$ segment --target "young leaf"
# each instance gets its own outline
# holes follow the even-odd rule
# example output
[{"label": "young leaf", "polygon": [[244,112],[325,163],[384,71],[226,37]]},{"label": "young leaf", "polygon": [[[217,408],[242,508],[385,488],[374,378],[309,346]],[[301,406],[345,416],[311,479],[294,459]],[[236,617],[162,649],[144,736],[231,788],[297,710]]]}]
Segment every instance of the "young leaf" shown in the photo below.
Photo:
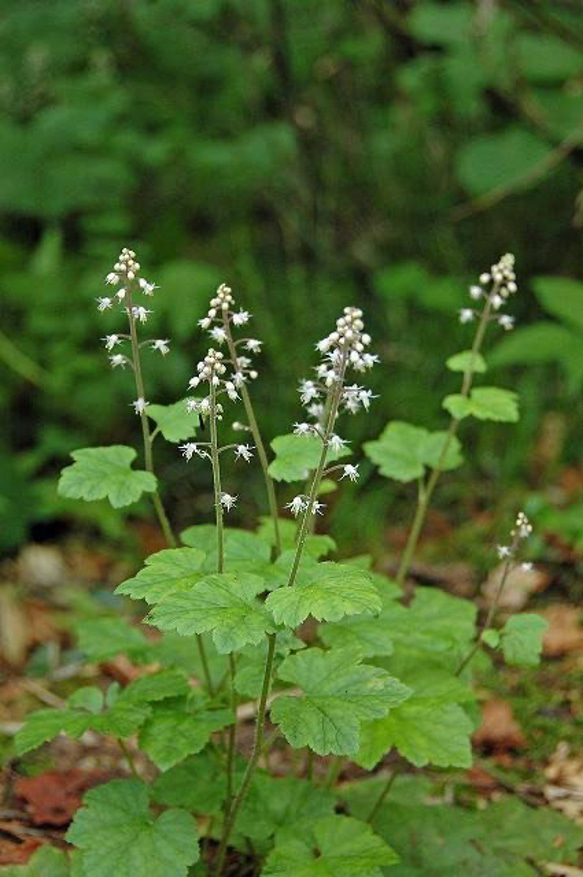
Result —
[{"label": "young leaf", "polygon": [[[279,436],[272,440],[271,445],[276,457],[269,466],[269,473],[274,480],[289,482],[307,479],[309,472],[317,467],[322,452],[322,443],[317,436],[300,436],[293,434]],[[337,460],[350,454],[349,449],[345,448],[338,451],[329,450],[327,458],[328,462]]]},{"label": "young leaf", "polygon": [[263,877],[326,877],[330,875],[337,877],[381,877],[382,867],[394,864],[398,861],[398,856],[367,824],[346,816],[335,815],[316,820],[309,828],[294,836],[292,826],[276,844],[274,850],[269,854],[262,872]]},{"label": "young leaf", "polygon": [[[460,442],[454,437],[447,440],[446,433],[440,431],[432,433],[425,429],[398,421],[393,421],[388,424],[378,440],[365,443],[364,448],[367,455],[380,469],[381,474],[402,482],[406,482],[423,477],[426,466],[434,467],[439,463],[443,471],[454,469],[462,463]],[[443,446],[448,440],[447,451],[442,461],[441,457]]]},{"label": "young leaf", "polygon": [[482,420],[490,420],[500,422],[515,422],[519,420],[518,398],[516,393],[503,389],[492,387],[480,387],[472,390],[469,397],[465,397],[460,394],[453,394],[446,397],[443,402],[443,407],[456,419],[460,420],[470,415]]},{"label": "young leaf", "polygon": [[321,563],[307,582],[298,583],[292,587],[283,587],[273,592],[268,596],[265,605],[272,614],[277,624],[284,624],[294,629],[310,615],[318,620],[337,621],[347,615],[371,615],[378,614],[382,607],[381,598],[370,576],[366,571],[345,565],[333,563]]},{"label": "young leaf", "polygon": [[173,767],[186,758],[199,752],[207,745],[213,732],[233,723],[234,716],[230,710],[189,710],[186,704],[179,702],[156,705],[151,716],[140,729],[139,736],[140,747],[162,771]]},{"label": "young leaf", "polygon": [[486,363],[483,357],[480,353],[466,350],[447,358],[446,365],[451,371],[458,372],[465,372],[471,367],[472,371],[476,373],[485,373],[487,369]]},{"label": "young leaf", "polygon": [[196,433],[199,415],[195,412],[191,412],[186,409],[186,399],[169,405],[151,404],[147,406],[146,413],[156,424],[164,438],[170,442],[177,443],[193,437]]},{"label": "young leaf", "polygon": [[150,877],[186,877],[189,866],[199,860],[197,826],[192,816],[181,810],[167,810],[157,818],[150,809],[147,786],[139,780],[114,780],[110,783],[93,788],[85,795],[83,808],[78,811],[67,833],[67,840],[82,850],[82,877],[135,877],[146,874]]},{"label": "young leaf", "polygon": [[148,604],[152,604],[162,599],[172,592],[190,589],[202,575],[200,571],[205,555],[202,550],[194,548],[172,548],[166,549],[149,556],[146,560],[144,568],[134,577],[125,581],[116,588],[115,593],[129,596],[133,599],[144,599]]},{"label": "young leaf", "polygon": [[455,420],[461,420],[468,416],[470,416],[472,412],[472,408],[470,400],[461,394],[450,394],[444,398],[442,406]]},{"label": "young leaf", "polygon": [[165,631],[175,630],[182,635],[210,632],[218,652],[224,654],[240,648],[247,643],[258,644],[266,632],[272,632],[274,628],[268,612],[255,596],[266,588],[262,579],[249,573],[218,573],[204,576],[187,591],[173,592],[154,608],[148,617],[148,622]]},{"label": "young leaf", "polygon": [[500,633],[497,629],[489,628],[484,630],[482,634],[482,641],[492,649],[496,649],[500,645],[501,639]]},{"label": "young leaf", "polygon": [[521,666],[537,666],[540,660],[543,636],[548,626],[548,621],[539,615],[530,613],[521,613],[510,617],[506,622],[501,632],[502,647],[505,659],[509,664]]},{"label": "young leaf", "polygon": [[282,695],[271,706],[271,721],[279,724],[288,742],[296,748],[307,745],[320,755],[335,754],[351,755],[358,751],[361,722],[386,715],[389,709],[405,701],[412,691],[380,668],[360,664],[361,657],[358,652],[348,649],[326,652],[316,648],[311,648],[287,658],[280,667],[278,674],[280,679],[299,686],[304,691],[301,698]]},{"label": "young leaf", "polygon": [[74,451],[71,455],[76,462],[62,470],[58,488],[59,493],[65,497],[90,501],[107,497],[114,508],[126,506],[138,500],[144,492],[154,492],[157,486],[156,477],[147,471],[131,469],[131,464],[136,456],[136,451],[130,447],[115,445],[107,447],[87,448]]}]

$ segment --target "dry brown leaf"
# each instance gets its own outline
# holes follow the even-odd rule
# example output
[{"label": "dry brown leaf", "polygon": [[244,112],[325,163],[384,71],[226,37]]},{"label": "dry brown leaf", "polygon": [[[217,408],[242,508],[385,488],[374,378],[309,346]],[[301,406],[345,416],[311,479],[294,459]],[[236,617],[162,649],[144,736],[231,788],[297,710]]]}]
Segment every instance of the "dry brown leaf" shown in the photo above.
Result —
[{"label": "dry brown leaf", "polygon": [[567,742],[561,742],[551,757],[549,764],[545,770],[545,776],[548,781],[544,789],[545,796],[552,808],[560,811],[583,826],[583,756],[572,756]]},{"label": "dry brown leaf", "polygon": [[577,607],[564,604],[553,604],[540,612],[548,620],[549,626],[544,635],[543,644],[543,652],[546,657],[557,658],[569,653],[583,650],[583,626],[581,626],[581,612]]},{"label": "dry brown leaf", "polygon": [[526,744],[526,740],[522,730],[515,717],[511,706],[508,702],[501,699],[492,699],[485,702],[482,707],[482,723],[473,736],[473,741],[475,746],[499,752],[506,750],[523,748]]},{"label": "dry brown leaf", "polygon": [[25,838],[25,839],[0,836],[0,866],[15,865],[26,864],[29,859],[38,848],[42,845],[42,840],[35,838]]},{"label": "dry brown leaf", "polygon": [[[522,609],[526,604],[532,594],[545,590],[550,582],[550,577],[546,572],[539,569],[526,570],[519,566],[509,572],[498,604],[501,610],[516,611]],[[483,587],[483,595],[487,606],[491,605],[497,594],[505,564],[501,564],[490,573]]]},{"label": "dry brown leaf", "polygon": [[110,776],[100,772],[87,772],[77,769],[73,769],[66,772],[50,772],[34,777],[21,777],[15,782],[14,791],[17,797],[25,802],[26,810],[33,824],[40,825],[63,826],[68,824],[81,805],[83,796],[88,789],[108,780]]}]

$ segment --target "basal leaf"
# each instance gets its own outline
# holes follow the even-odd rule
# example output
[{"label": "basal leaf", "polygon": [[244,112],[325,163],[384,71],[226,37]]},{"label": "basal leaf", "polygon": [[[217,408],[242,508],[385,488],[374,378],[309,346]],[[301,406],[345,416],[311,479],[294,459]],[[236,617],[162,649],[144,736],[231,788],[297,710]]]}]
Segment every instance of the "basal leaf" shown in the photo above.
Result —
[{"label": "basal leaf", "polygon": [[199,752],[207,745],[213,732],[233,723],[233,713],[228,710],[209,710],[202,708],[191,708],[186,702],[179,701],[172,703],[156,704],[150,717],[141,728],[139,734],[140,747],[162,771],[173,767],[186,758]]},{"label": "basal leaf", "polygon": [[294,837],[290,830],[282,839],[277,841],[275,848],[268,857],[262,872],[263,877],[333,877],[382,877],[382,868],[393,864],[399,860],[397,854],[375,834],[367,824],[345,816],[334,815],[314,821],[310,827]]},{"label": "basal leaf", "polygon": [[477,373],[485,373],[487,369],[486,361],[480,353],[466,350],[452,356],[447,359],[446,364],[451,371],[465,373],[471,367],[472,372]]},{"label": "basal leaf", "polygon": [[237,821],[237,831],[255,841],[262,841],[274,835],[278,830],[293,826],[295,831],[307,830],[316,819],[334,815],[335,796],[327,789],[317,788],[310,782],[293,777],[275,778],[265,773],[257,773],[255,777]]},{"label": "basal leaf", "polygon": [[156,424],[164,438],[170,442],[176,443],[186,440],[195,436],[198,424],[198,413],[186,410],[186,399],[169,405],[151,404],[147,406],[146,413]]},{"label": "basal leaf", "polygon": [[[307,479],[309,472],[317,467],[322,449],[322,442],[315,436],[299,436],[292,433],[274,438],[270,444],[276,456],[269,466],[269,473],[274,480],[289,482]],[[350,451],[346,448],[339,451],[334,451],[329,449],[327,459],[330,462],[349,455]]]},{"label": "basal leaf", "polygon": [[157,484],[156,479],[150,472],[132,469],[131,464],[136,456],[136,451],[130,447],[116,445],[107,447],[87,448],[74,451],[71,455],[75,462],[62,471],[59,483],[59,493],[65,497],[90,501],[107,497],[114,508],[126,506],[138,500],[144,492],[155,492]]},{"label": "basal leaf", "polygon": [[521,613],[510,617],[506,622],[501,632],[502,647],[505,659],[509,664],[521,666],[537,666],[540,660],[542,649],[544,633],[548,627],[548,621],[539,615],[530,613]]},{"label": "basal leaf", "polygon": [[256,644],[261,641],[265,633],[273,631],[274,627],[268,612],[256,597],[265,587],[262,579],[249,573],[206,574],[187,591],[172,592],[149,613],[148,622],[165,631],[175,630],[182,635],[200,634],[211,631],[216,648],[221,653],[228,653],[248,643]]},{"label": "basal leaf", "polygon": [[76,813],[74,820],[67,833],[67,840],[82,850],[82,877],[136,877],[143,874],[152,877],[186,877],[189,866],[199,859],[197,827],[193,816],[181,810],[168,810],[157,817],[150,811],[147,786],[139,780],[115,780],[92,789],[85,795],[83,808]]},{"label": "basal leaf", "polygon": [[153,799],[158,803],[168,807],[181,807],[193,812],[208,815],[219,814],[226,794],[226,777],[224,765],[212,751],[208,748],[172,767],[158,776],[152,786]]},{"label": "basal leaf", "polygon": [[314,575],[306,582],[298,583],[291,587],[283,587],[271,593],[266,600],[266,607],[272,614],[277,624],[284,624],[294,629],[310,615],[318,620],[337,621],[346,615],[378,614],[382,607],[381,599],[369,573],[350,566],[333,563],[323,563],[318,565]]},{"label": "basal leaf", "polygon": [[316,648],[311,648],[287,658],[280,667],[278,674],[280,679],[299,686],[303,692],[300,698],[282,695],[271,706],[271,720],[280,725],[287,740],[294,747],[309,746],[321,756],[332,753],[350,755],[358,751],[361,722],[386,715],[390,708],[405,701],[411,691],[380,668],[361,664],[360,653],[348,649],[326,652]]},{"label": "basal leaf", "polygon": [[[367,442],[364,446],[367,456],[378,465],[382,475],[404,482],[420,478],[425,474],[425,467],[436,467],[439,461],[441,470],[450,470],[460,465],[462,460],[460,443],[455,437],[451,438],[441,431],[434,432],[399,421],[389,423],[377,441]],[[448,443],[443,459],[442,454],[445,442]]]},{"label": "basal leaf", "polygon": [[129,596],[133,599],[143,599],[149,604],[153,604],[175,591],[188,590],[201,578],[201,567],[206,555],[202,550],[194,548],[169,548],[149,556],[146,560],[144,568],[134,577],[125,581],[117,587],[115,593]]},{"label": "basal leaf", "polygon": [[99,662],[110,659],[121,653],[136,658],[147,653],[148,647],[148,641],[140,630],[121,618],[113,617],[99,618],[86,620],[76,623],[75,630],[78,637],[79,648],[90,662]]}]

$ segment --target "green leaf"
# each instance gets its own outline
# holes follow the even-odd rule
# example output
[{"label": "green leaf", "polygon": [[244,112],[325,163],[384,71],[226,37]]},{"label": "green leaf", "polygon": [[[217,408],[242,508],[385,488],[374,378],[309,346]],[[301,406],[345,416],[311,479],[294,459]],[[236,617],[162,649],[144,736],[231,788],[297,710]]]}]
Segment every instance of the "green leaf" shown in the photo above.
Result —
[{"label": "green leaf", "polygon": [[293,827],[293,831],[308,831],[312,823],[319,818],[334,815],[335,796],[329,790],[314,787],[313,783],[293,777],[275,778],[267,774],[256,773],[248,795],[245,800],[237,821],[237,831],[255,841],[262,841],[274,835],[278,830]]},{"label": "green leaf", "polygon": [[200,752],[210,740],[212,733],[232,723],[234,718],[233,713],[229,710],[189,709],[186,703],[177,702],[169,704],[163,703],[155,706],[151,716],[140,729],[139,736],[140,747],[162,771],[172,768],[187,757]]},{"label": "green leaf", "polygon": [[175,630],[182,635],[210,632],[218,652],[224,654],[240,648],[247,643],[258,644],[266,632],[272,632],[274,628],[268,612],[255,596],[265,589],[263,579],[249,573],[218,573],[204,576],[187,591],[171,593],[151,611],[147,621],[162,630]]},{"label": "green leaf", "polygon": [[273,851],[269,854],[262,872],[263,877],[333,877],[382,877],[382,867],[391,865],[398,861],[396,853],[377,836],[367,824],[348,817],[336,815],[317,820],[298,836],[293,836],[292,832],[287,832],[283,839],[278,841]]},{"label": "green leaf", "polygon": [[524,76],[531,82],[549,83],[560,82],[581,72],[583,68],[583,62],[579,51],[560,38],[547,34],[525,32],[519,34],[516,41],[516,47],[519,66]]},{"label": "green leaf", "polygon": [[138,657],[147,653],[148,642],[142,632],[119,617],[106,617],[77,622],[74,629],[78,637],[78,646],[89,662],[101,662],[112,658],[119,654],[125,654],[131,657]]},{"label": "green leaf", "polygon": [[[332,537],[325,535],[307,535],[305,551],[318,560],[336,549],[336,544]],[[281,517],[278,521],[280,537],[283,551],[295,548],[298,525],[296,521]],[[257,535],[271,546],[275,546],[275,540],[273,520],[270,516],[261,516]]]},{"label": "green leaf", "polygon": [[145,567],[134,577],[125,581],[116,588],[115,593],[129,596],[133,599],[144,599],[148,604],[152,604],[177,591],[189,590],[202,577],[201,567],[206,555],[202,550],[194,548],[173,548],[165,549],[148,557],[145,562]]},{"label": "green leaf", "polygon": [[504,337],[491,351],[491,361],[493,365],[500,366],[516,364],[536,364],[562,360],[566,356],[571,356],[581,344],[581,339],[577,334],[566,327],[550,321],[541,321],[530,325],[521,327]]},{"label": "green leaf", "polygon": [[102,499],[107,497],[114,508],[126,506],[138,500],[144,492],[154,492],[157,486],[156,477],[147,471],[131,469],[131,464],[136,456],[136,451],[130,447],[115,445],[107,447],[87,448],[72,452],[74,463],[62,470],[58,488],[60,495],[68,498],[81,499],[88,501]]},{"label": "green leaf", "polygon": [[345,565],[333,563],[323,563],[318,565],[317,570],[308,580],[290,587],[283,587],[271,593],[265,603],[266,607],[272,614],[277,624],[284,624],[293,629],[299,626],[310,614],[318,620],[337,621],[347,615],[378,614],[382,607],[381,599],[370,575],[365,571]]},{"label": "green leaf", "polygon": [[76,813],[73,823],[67,833],[67,840],[82,850],[82,877],[135,877],[146,874],[150,877],[186,877],[189,866],[199,860],[197,825],[191,815],[181,810],[167,810],[157,818],[150,809],[147,786],[139,780],[115,780],[91,790],[85,795],[83,808]]},{"label": "green leaf", "polygon": [[[232,528],[224,528],[224,545],[225,563],[230,571],[252,569],[255,565],[269,562],[271,554],[269,541],[257,534],[240,529]],[[184,543],[204,552],[206,556],[202,566],[203,571],[213,572],[217,569],[217,534],[215,525],[197,525],[188,528],[181,533],[181,538]]]},{"label": "green leaf", "polygon": [[393,745],[401,755],[417,767],[423,767],[430,764],[440,767],[455,767],[468,768],[472,765],[471,736],[474,729],[471,721],[460,705],[453,703],[442,703],[428,699],[418,699],[413,696],[410,701],[393,710],[385,717],[363,727],[361,749],[354,760],[367,769],[372,769]]},{"label": "green leaf", "polygon": [[530,613],[521,613],[510,617],[506,622],[501,632],[502,647],[505,659],[509,664],[521,666],[537,666],[540,660],[544,634],[548,627],[548,621],[539,615]]},{"label": "green leaf", "polygon": [[447,46],[451,44],[464,43],[468,37],[472,23],[472,10],[464,3],[451,0],[446,4],[425,0],[414,5],[408,19],[408,23],[412,34],[420,40],[433,45],[437,44]]},{"label": "green leaf", "polygon": [[92,686],[83,686],[76,691],[67,699],[67,704],[72,707],[78,707],[92,713],[96,714],[102,711],[104,704],[104,696],[101,690]]},{"label": "green leaf", "polygon": [[226,794],[226,777],[224,765],[212,752],[207,749],[194,756],[190,757],[158,776],[152,787],[153,799],[158,803],[168,807],[181,807],[193,812],[208,815],[219,814]]},{"label": "green leaf", "polygon": [[471,367],[472,373],[485,373],[487,369],[486,361],[480,353],[467,350],[451,356],[447,359],[446,364],[449,369],[454,372],[459,372],[466,373]]},{"label": "green leaf", "polygon": [[[309,472],[317,467],[322,452],[322,443],[317,436],[299,436],[292,433],[274,438],[270,444],[276,456],[269,466],[269,473],[274,480],[290,482],[307,479]],[[345,448],[339,451],[333,451],[329,449],[327,458],[328,462],[337,460],[350,454],[349,449]]]},{"label": "green leaf", "polygon": [[146,413],[156,424],[164,438],[170,442],[177,443],[191,438],[196,435],[199,417],[197,413],[188,411],[186,407],[186,399],[169,405],[151,404],[147,406]]},{"label": "green leaf", "polygon": [[123,691],[122,696],[126,702],[152,702],[174,697],[186,696],[191,690],[187,677],[183,672],[175,669],[167,669],[153,674],[144,676],[131,682]]},{"label": "green leaf", "polygon": [[314,647],[286,658],[277,673],[281,680],[297,685],[303,690],[303,696],[299,698],[282,695],[271,705],[272,722],[279,724],[288,742],[294,747],[309,746],[320,755],[335,754],[352,755],[358,751],[361,722],[386,715],[389,709],[403,702],[411,693],[409,689],[380,668],[360,664],[361,657],[358,652],[347,649],[325,652]]},{"label": "green leaf", "polygon": [[456,163],[458,179],[471,195],[480,196],[499,188],[516,188],[529,183],[529,174],[550,156],[552,150],[549,145],[526,129],[518,127],[507,127],[500,132],[481,134],[465,142],[458,153]]},{"label": "green leaf", "polygon": [[[443,445],[446,440],[446,433],[440,431],[432,433],[423,428],[399,421],[392,421],[385,428],[378,440],[365,443],[364,448],[367,455],[380,469],[381,474],[404,483],[424,476],[426,466],[435,467],[440,458]],[[441,466],[443,472],[455,468],[462,463],[461,448],[459,441],[455,438],[449,439],[448,450]]]},{"label": "green leaf", "polygon": [[499,646],[501,641],[500,632],[495,629],[490,628],[483,631],[481,639],[487,645],[491,648],[495,650]]},{"label": "green leaf", "polygon": [[358,616],[344,619],[340,622],[320,626],[318,632],[323,642],[331,648],[348,648],[359,649],[364,657],[388,656],[393,653],[393,644],[390,638],[390,623],[384,623],[381,615],[374,618]]},{"label": "green leaf", "polygon": [[46,844],[37,849],[25,865],[10,866],[1,868],[0,873],[3,877],[67,877],[71,874],[67,853],[55,847]]},{"label": "green leaf", "polygon": [[480,387],[472,390],[469,397],[465,397],[460,394],[449,395],[444,399],[443,406],[454,418],[460,420],[470,415],[482,420],[490,420],[500,422],[515,422],[519,420],[518,398],[516,393],[508,390],[492,387]]},{"label": "green leaf", "polygon": [[579,329],[583,329],[583,282],[573,278],[556,276],[542,276],[534,279],[532,285],[539,302],[551,314],[575,326]]}]

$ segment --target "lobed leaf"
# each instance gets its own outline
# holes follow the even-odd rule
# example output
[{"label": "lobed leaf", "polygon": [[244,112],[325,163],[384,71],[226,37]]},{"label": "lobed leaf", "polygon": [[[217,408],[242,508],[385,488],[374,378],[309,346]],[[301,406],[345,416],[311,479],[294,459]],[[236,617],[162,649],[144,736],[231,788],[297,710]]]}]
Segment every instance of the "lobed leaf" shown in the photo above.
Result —
[{"label": "lobed leaf", "polygon": [[186,400],[182,400],[169,405],[151,404],[147,406],[146,413],[156,424],[164,438],[169,442],[176,443],[189,439],[196,435],[199,417],[197,413],[188,411],[186,407]]},{"label": "lobed leaf", "polygon": [[142,726],[139,733],[140,748],[149,756],[159,769],[164,771],[175,766],[189,756],[199,753],[208,743],[213,732],[233,723],[234,717],[230,710],[209,710],[202,708],[190,709],[185,702],[155,704],[151,715]]},{"label": "lobed leaf", "polygon": [[470,368],[473,373],[485,373],[487,369],[486,361],[482,355],[476,351],[466,350],[452,356],[447,359],[446,364],[447,368],[452,371],[466,373]]},{"label": "lobed leaf", "polygon": [[[446,433],[441,431],[431,433],[427,430],[404,422],[392,421],[385,428],[378,440],[364,443],[365,454],[379,467],[381,474],[399,481],[406,482],[423,477],[426,467],[435,467],[439,464],[443,471],[454,469],[462,464],[461,446],[456,437],[448,438]],[[449,442],[443,461],[441,458],[445,441]]]},{"label": "lobed leaf", "polygon": [[521,666],[537,666],[541,656],[544,634],[548,627],[548,621],[538,614],[522,613],[510,617],[506,622],[500,634],[503,652],[505,659],[509,664]]},{"label": "lobed leaf", "polygon": [[[322,442],[317,436],[300,436],[293,434],[279,436],[272,440],[271,445],[276,457],[269,466],[269,474],[277,481],[291,482],[300,480],[305,481],[308,477],[309,473],[317,467],[322,451]],[[327,459],[329,463],[351,454],[346,447],[338,451],[328,450]]]},{"label": "lobed leaf", "polygon": [[116,588],[115,593],[128,596],[134,599],[143,599],[149,604],[155,603],[173,592],[190,589],[202,576],[201,567],[206,556],[202,550],[194,548],[169,548],[149,556],[146,560],[144,568],[134,577],[125,581]]},{"label": "lobed leaf", "polygon": [[138,500],[144,492],[154,492],[158,484],[154,475],[145,471],[132,469],[131,464],[136,456],[136,451],[128,446],[115,445],[107,447],[87,448],[73,451],[71,455],[75,462],[62,470],[58,488],[59,494],[67,498],[82,499],[89,501],[102,499],[107,497],[114,508],[119,508],[130,504]]},{"label": "lobed leaf", "polygon": [[482,420],[490,420],[500,422],[517,422],[519,418],[518,397],[516,393],[508,390],[492,387],[480,387],[472,390],[468,398],[460,394],[453,394],[446,397],[443,402],[443,406],[455,419],[460,420],[470,415]]}]

